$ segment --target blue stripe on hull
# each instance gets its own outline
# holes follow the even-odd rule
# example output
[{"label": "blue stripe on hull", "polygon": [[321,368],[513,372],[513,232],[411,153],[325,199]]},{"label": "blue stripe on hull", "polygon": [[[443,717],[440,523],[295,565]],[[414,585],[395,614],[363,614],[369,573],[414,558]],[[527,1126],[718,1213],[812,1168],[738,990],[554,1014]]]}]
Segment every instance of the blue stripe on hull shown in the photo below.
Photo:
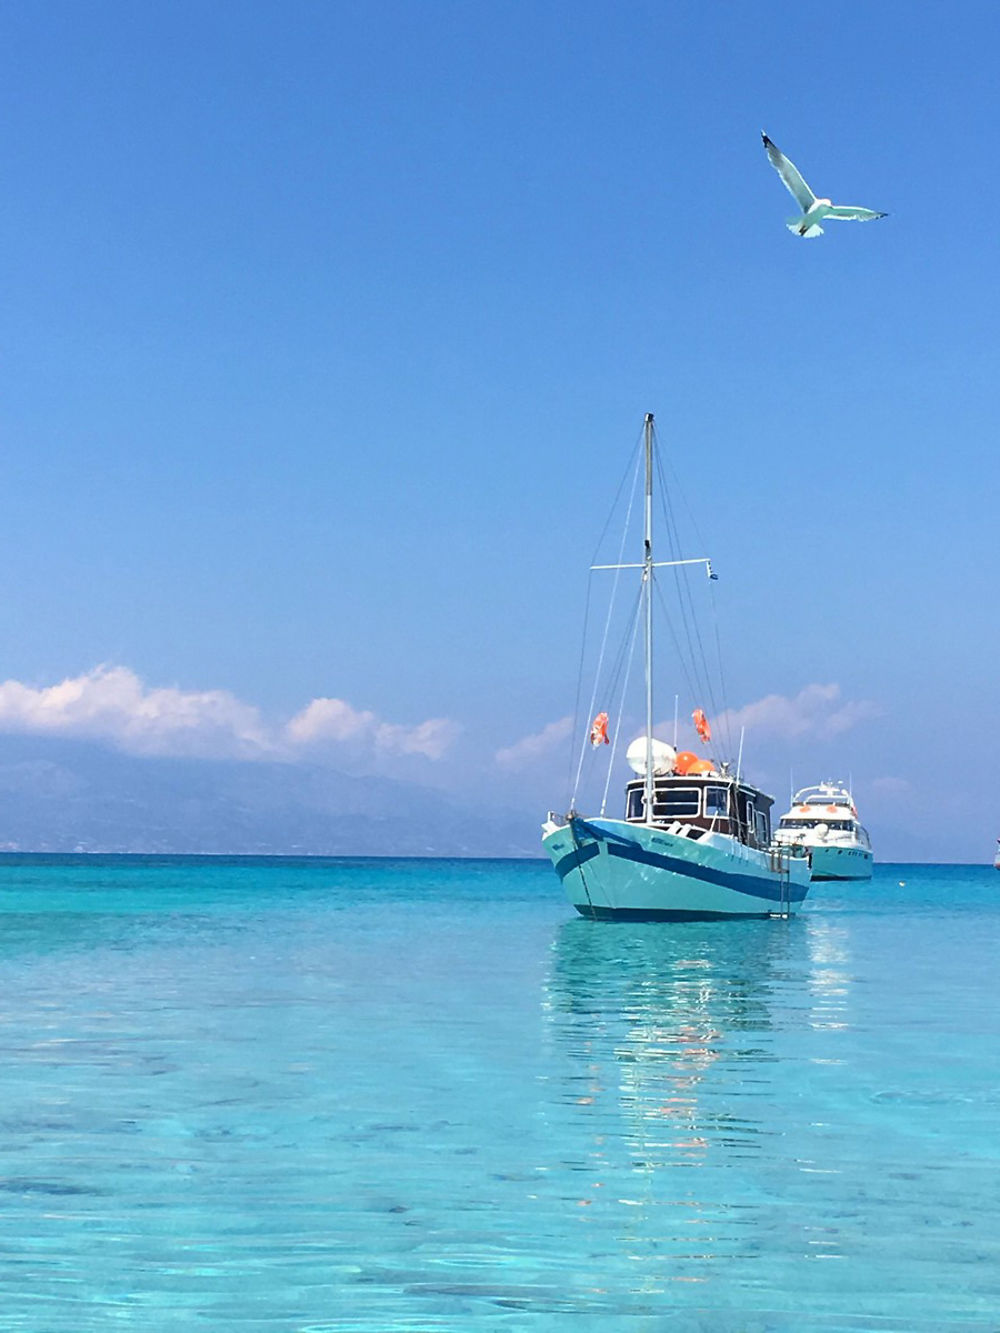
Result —
[{"label": "blue stripe on hull", "polygon": [[584,847],[578,848],[554,863],[554,867],[561,880],[565,880],[566,876],[583,864],[597,856],[599,852],[599,845],[595,842]]},{"label": "blue stripe on hull", "polygon": [[[591,841],[563,857],[554,866],[561,880],[599,853],[598,841],[606,842],[608,854],[627,861],[650,866],[747,895],[778,903],[804,901],[809,886],[787,885],[784,894],[781,885],[776,879],[719,870],[687,859],[648,851],[629,839],[580,820],[576,825]],[[616,909],[613,915],[621,915]]]}]

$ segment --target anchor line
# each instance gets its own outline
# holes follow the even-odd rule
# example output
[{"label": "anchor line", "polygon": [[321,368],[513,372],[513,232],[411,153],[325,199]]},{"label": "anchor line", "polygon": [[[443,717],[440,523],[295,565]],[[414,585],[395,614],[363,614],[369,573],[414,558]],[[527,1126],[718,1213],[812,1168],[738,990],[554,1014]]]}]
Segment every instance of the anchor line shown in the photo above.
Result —
[{"label": "anchor line", "polygon": [[[577,867],[586,896],[592,919],[596,920],[597,916],[588,887],[582,861],[580,861]],[[581,852],[581,847],[577,835],[575,825],[575,821],[571,818],[569,821],[570,832],[573,840],[574,848],[577,853]]]}]

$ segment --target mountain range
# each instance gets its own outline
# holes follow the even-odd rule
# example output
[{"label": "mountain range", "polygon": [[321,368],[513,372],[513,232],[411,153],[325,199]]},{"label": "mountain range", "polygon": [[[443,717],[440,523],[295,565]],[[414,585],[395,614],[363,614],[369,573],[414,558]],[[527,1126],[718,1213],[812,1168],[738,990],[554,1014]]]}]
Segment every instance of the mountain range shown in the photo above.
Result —
[{"label": "mountain range", "polygon": [[538,856],[538,821],[512,811],[483,810],[434,789],[381,777],[352,775],[326,767],[301,764],[129,756],[88,742],[21,736],[0,737],[0,851],[204,854],[411,856]]}]

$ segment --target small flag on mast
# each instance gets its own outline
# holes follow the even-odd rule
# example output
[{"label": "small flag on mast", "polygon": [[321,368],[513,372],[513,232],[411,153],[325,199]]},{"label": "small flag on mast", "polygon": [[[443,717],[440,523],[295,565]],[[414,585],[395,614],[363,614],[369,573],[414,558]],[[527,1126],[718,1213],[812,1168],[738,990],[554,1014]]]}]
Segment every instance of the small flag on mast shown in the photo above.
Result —
[{"label": "small flag on mast", "polygon": [[706,716],[702,709],[698,708],[693,711],[692,717],[694,724],[699,736],[703,742],[708,743],[711,739],[711,730],[710,725]]}]

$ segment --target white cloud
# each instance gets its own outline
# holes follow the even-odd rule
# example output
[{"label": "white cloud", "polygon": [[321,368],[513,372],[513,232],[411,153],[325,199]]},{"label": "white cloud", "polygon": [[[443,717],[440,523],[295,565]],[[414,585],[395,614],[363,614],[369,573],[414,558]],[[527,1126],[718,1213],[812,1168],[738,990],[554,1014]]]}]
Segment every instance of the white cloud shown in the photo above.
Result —
[{"label": "white cloud", "polygon": [[529,735],[511,745],[498,751],[495,757],[498,764],[509,767],[522,766],[547,755],[560,748],[572,732],[573,720],[569,715],[545,726],[540,732]]},{"label": "white cloud", "polygon": [[375,731],[375,749],[388,753],[415,754],[434,760],[441,758],[457,738],[461,730],[459,724],[445,718],[432,718],[414,726],[403,726],[396,724],[381,723]]},{"label": "white cloud", "polygon": [[458,736],[460,728],[450,719],[434,718],[412,726],[382,722],[373,712],[356,710],[345,701],[333,698],[316,698],[288,723],[285,732],[288,741],[297,746],[310,747],[334,744],[360,745],[384,754],[417,754],[433,760],[440,759]]},{"label": "white cloud", "polygon": [[448,719],[432,719],[410,726],[385,722],[369,711],[357,710],[343,700],[316,698],[282,727],[266,724],[258,709],[225,690],[185,691],[174,687],[150,688],[128,667],[102,666],[53,686],[34,687],[12,679],[0,684],[0,732],[37,734],[96,740],[135,755],[291,760],[322,747],[349,745],[353,756],[391,754],[440,759],[457,736],[459,727]]},{"label": "white cloud", "polygon": [[378,725],[374,712],[354,710],[346,701],[333,698],[317,698],[290,720],[285,729],[287,738],[292,744],[299,745],[352,742],[371,734]]},{"label": "white cloud", "polygon": [[93,739],[109,742],[129,753],[155,755],[258,757],[271,746],[257,709],[225,691],[190,692],[172,688],[148,689],[134,672],[124,667],[100,666],[85,674],[48,687],[35,688],[10,679],[0,685],[0,730]]},{"label": "white cloud", "polygon": [[724,735],[728,726],[729,734],[738,736],[740,728],[745,727],[748,733],[756,738],[769,737],[792,739],[807,737],[830,739],[879,714],[879,709],[872,702],[841,700],[841,687],[837,684],[809,684],[792,697],[773,694],[734,710],[729,710],[712,721],[713,731]]}]

